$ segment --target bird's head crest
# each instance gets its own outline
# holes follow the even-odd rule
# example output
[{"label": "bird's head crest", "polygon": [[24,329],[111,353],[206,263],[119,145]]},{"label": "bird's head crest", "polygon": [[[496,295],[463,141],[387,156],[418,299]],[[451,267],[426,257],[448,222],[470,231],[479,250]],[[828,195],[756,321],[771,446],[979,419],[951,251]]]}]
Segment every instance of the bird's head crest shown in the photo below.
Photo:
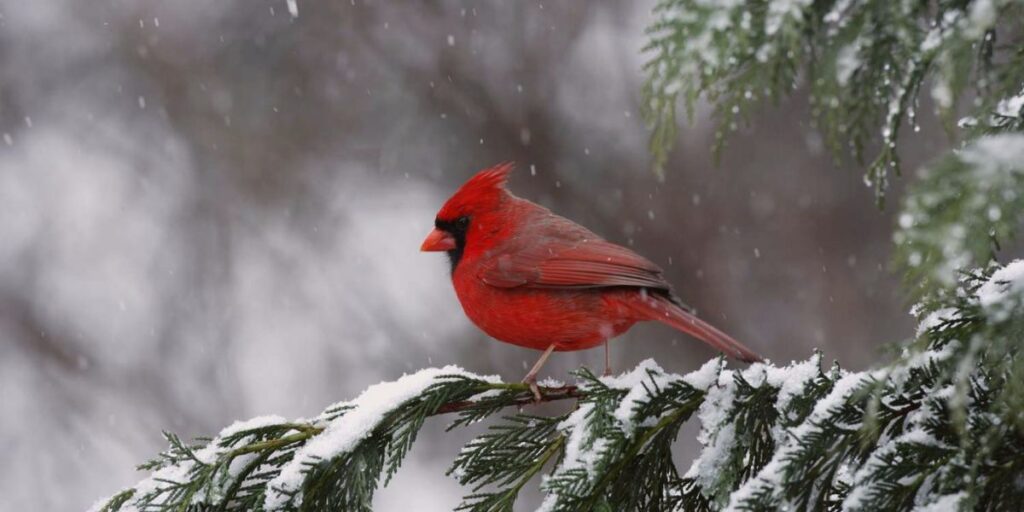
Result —
[{"label": "bird's head crest", "polygon": [[514,162],[504,162],[483,170],[479,172],[463,184],[448,200],[437,214],[437,219],[452,220],[462,216],[470,216],[476,213],[485,212],[496,207],[508,194],[506,187],[508,176],[514,167]]}]

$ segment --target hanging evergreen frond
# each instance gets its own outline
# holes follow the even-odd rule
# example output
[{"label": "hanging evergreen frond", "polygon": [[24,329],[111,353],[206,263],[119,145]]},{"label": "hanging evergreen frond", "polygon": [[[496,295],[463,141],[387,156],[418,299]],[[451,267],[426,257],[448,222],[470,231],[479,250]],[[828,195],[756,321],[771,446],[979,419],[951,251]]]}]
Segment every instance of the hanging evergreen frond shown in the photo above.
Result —
[{"label": "hanging evergreen frond", "polygon": [[1006,134],[982,136],[962,149],[921,170],[919,178],[907,195],[899,219],[899,226],[895,236],[900,266],[911,283],[916,283],[918,295],[953,287],[961,270],[984,265],[994,257],[999,247],[1011,240],[1024,216],[1024,134]]},{"label": "hanging evergreen frond", "polygon": [[713,106],[720,125],[716,133],[716,153],[721,150],[727,132],[736,130],[743,117],[764,100],[776,100],[805,85],[810,91],[813,111],[828,144],[837,155],[850,153],[860,162],[868,148],[877,148],[864,178],[883,200],[890,171],[899,172],[898,140],[905,125],[917,129],[917,114],[922,88],[930,84],[929,96],[942,117],[952,122],[958,99],[971,90],[978,96],[967,124],[983,124],[987,131],[1020,130],[1020,95],[1024,86],[1024,32],[1019,21],[1024,15],[1024,3],[1019,0],[971,0],[962,2],[891,0],[785,0],[732,0],[728,1],[660,0],[654,10],[656,19],[648,29],[644,115],[652,127],[651,146],[656,172],[661,173],[675,140],[677,103],[682,102],[691,116],[697,100],[704,96]]}]

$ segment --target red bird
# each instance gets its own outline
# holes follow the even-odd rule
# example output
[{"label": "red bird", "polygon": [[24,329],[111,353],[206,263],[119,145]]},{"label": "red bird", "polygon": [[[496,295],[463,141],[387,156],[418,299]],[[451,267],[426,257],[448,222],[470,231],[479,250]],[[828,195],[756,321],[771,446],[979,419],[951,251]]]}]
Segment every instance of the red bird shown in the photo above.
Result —
[{"label": "red bird", "polygon": [[453,285],[467,317],[490,336],[504,342],[545,351],[524,379],[538,397],[536,375],[552,351],[576,351],[605,344],[606,375],[609,371],[607,342],[640,321],[660,321],[744,362],[761,361],[757,354],[716,328],[698,318],[676,296],[658,266],[629,249],[607,241],[587,229],[532,202],[514,196],[505,187],[512,163],[506,163],[481,171],[465,183],[437,212],[434,229],[424,240],[421,251],[445,251],[450,259]]}]

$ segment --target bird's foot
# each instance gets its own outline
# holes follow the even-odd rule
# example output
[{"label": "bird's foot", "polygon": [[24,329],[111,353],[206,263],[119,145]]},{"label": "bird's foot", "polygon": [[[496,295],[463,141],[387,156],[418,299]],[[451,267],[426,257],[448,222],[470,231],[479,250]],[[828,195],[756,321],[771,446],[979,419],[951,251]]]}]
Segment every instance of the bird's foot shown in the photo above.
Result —
[{"label": "bird's foot", "polygon": [[611,376],[612,372],[610,360],[610,351],[609,340],[606,339],[604,343],[605,367],[603,375],[605,377]]},{"label": "bird's foot", "polygon": [[539,403],[543,401],[543,397],[538,385],[536,383],[536,377],[544,363],[554,350],[556,346],[555,344],[550,344],[543,353],[531,369],[522,380],[523,383],[528,384],[531,391],[535,399],[535,403]]},{"label": "bird's foot", "polygon": [[529,375],[521,382],[528,384],[529,388],[532,393],[534,397],[534,402],[539,403],[543,401],[543,396],[537,383],[535,375]]}]

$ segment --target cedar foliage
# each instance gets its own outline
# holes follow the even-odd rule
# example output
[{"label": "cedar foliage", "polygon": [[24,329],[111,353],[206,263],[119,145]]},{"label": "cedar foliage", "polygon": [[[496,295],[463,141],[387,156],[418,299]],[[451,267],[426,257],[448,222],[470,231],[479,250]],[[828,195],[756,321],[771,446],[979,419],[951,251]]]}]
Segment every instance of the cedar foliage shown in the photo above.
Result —
[{"label": "cedar foliage", "polygon": [[[533,400],[527,387],[448,368],[399,379],[421,382],[416,393],[394,404],[368,425],[346,423],[369,404],[358,401],[334,405],[313,419],[292,422],[264,417],[229,427],[213,438],[187,443],[167,433],[169,449],[141,467],[150,477],[94,507],[98,511],[289,511],[370,510],[374,491],[394,475],[428,417],[446,415],[452,429],[504,414],[456,455],[448,473],[468,489],[460,511],[509,511],[523,487],[538,484],[545,495],[541,510],[747,510],[1021,510],[1024,500],[1024,262],[999,263],[1001,246],[1014,236],[1024,208],[1024,2],[1018,0],[913,1],[909,0],[660,0],[648,35],[645,95],[655,169],[662,173],[676,134],[676,108],[680,101],[689,112],[702,97],[716,106],[718,149],[758,103],[807,90],[817,123],[835,154],[866,162],[865,179],[883,201],[890,173],[900,173],[898,150],[901,131],[916,126],[921,101],[932,104],[960,146],[922,169],[902,200],[895,238],[897,266],[905,275],[919,321],[918,331],[894,359],[862,373],[823,364],[821,353],[785,366],[758,364],[736,371],[718,359],[687,375],[671,374],[650,361],[619,377],[597,377],[584,368],[575,373],[576,385],[543,388],[545,399],[575,402],[570,412],[549,418],[515,409]],[[670,453],[682,424],[694,416],[701,422],[702,454],[683,472]],[[333,434],[362,427],[352,442],[331,445]]]}]

